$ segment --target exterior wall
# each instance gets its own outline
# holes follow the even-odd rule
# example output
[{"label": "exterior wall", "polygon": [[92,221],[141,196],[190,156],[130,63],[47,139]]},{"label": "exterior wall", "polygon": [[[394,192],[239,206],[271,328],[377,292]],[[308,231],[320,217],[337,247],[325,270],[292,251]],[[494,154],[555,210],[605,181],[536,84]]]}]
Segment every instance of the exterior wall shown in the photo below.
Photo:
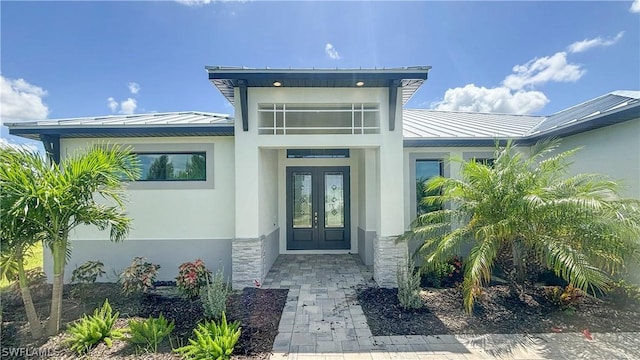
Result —
[{"label": "exterior wall", "polygon": [[[572,174],[585,173],[596,173],[607,174],[610,178],[623,186],[622,196],[640,199],[640,118],[629,121],[579,134],[562,139],[561,150],[568,150],[580,147],[584,147],[575,155],[571,170]],[[640,286],[640,264],[634,264],[629,269],[629,280]]]},{"label": "exterior wall", "polygon": [[[102,260],[109,275],[130,265],[133,257],[142,256],[161,266],[157,280],[175,280],[179,264],[201,258],[213,272],[219,265],[223,266],[227,277],[231,275],[231,241],[234,236],[235,217],[234,212],[234,137],[181,137],[174,138],[61,139],[61,157],[65,156],[80,148],[86,147],[88,143],[115,143],[132,145],[134,150],[155,151],[178,151],[187,149],[207,152],[208,179],[213,178],[205,188],[201,182],[189,182],[171,183],[165,182],[131,183],[127,191],[130,200],[125,205],[126,211],[133,220],[131,233],[123,243],[113,244],[108,241],[109,235],[107,231],[99,231],[94,227],[78,227],[71,235],[73,251],[65,273],[65,279],[69,280],[73,269],[88,260]],[[47,273],[51,273],[50,260],[45,257],[45,268]]]},{"label": "exterior wall", "polygon": [[613,180],[618,182],[624,186],[623,195],[640,199],[640,118],[630,121],[574,135],[561,139],[561,151],[584,147],[575,156],[571,169],[572,173],[599,173],[606,174]]}]

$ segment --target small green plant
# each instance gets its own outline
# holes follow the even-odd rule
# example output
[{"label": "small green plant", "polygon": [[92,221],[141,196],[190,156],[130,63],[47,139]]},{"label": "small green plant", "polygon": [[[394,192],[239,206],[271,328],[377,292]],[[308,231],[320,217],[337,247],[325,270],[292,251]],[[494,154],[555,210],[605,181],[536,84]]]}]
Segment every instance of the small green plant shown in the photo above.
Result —
[{"label": "small green plant", "polygon": [[72,273],[71,281],[77,285],[71,289],[71,297],[77,297],[88,291],[91,284],[95,283],[97,279],[105,274],[103,262],[98,261],[87,261],[79,267],[77,267]]},{"label": "small green plant", "polygon": [[197,328],[193,330],[193,337],[189,339],[189,344],[173,350],[188,360],[207,359],[225,360],[230,359],[233,349],[239,338],[241,333],[240,323],[237,320],[229,324],[224,313],[223,313],[219,324],[214,321],[207,321],[197,325]]},{"label": "small green plant", "polygon": [[145,257],[135,257],[130,266],[125,269],[120,276],[119,279],[124,294],[129,295],[137,293],[146,293],[148,290],[153,288],[153,282],[157,276],[160,265],[147,262]]},{"label": "small green plant", "polygon": [[397,271],[398,293],[398,299],[402,307],[406,309],[420,309],[423,305],[422,299],[420,296],[420,279],[421,281],[420,273],[414,269],[414,264],[412,260],[408,260],[405,265],[399,264]]},{"label": "small green plant", "polygon": [[85,284],[92,284],[96,282],[98,277],[102,277],[105,273],[104,268],[104,264],[100,261],[88,261],[78,267],[74,270],[73,269],[71,281],[74,283]]},{"label": "small green plant", "polygon": [[176,285],[181,292],[191,298],[197,297],[202,287],[206,286],[211,279],[211,272],[206,267],[204,263],[201,259],[197,259],[196,261],[183,263],[179,267],[179,272],[176,278]]},{"label": "small green plant", "polygon": [[456,287],[462,284],[463,279],[462,264],[462,258],[458,256],[455,256],[443,263],[437,263],[433,265],[430,270],[426,272],[424,276],[427,284],[436,288],[447,287]]},{"label": "small green plant", "polygon": [[145,320],[130,320],[128,323],[130,337],[126,339],[130,343],[136,345],[138,349],[142,349],[146,352],[157,352],[158,346],[164,339],[168,337],[175,327],[174,321],[168,322],[161,313],[158,318],[149,318]]},{"label": "small green plant", "polygon": [[106,298],[103,307],[95,309],[94,314],[88,316],[84,314],[81,319],[72,324],[66,332],[71,336],[67,341],[71,349],[79,354],[85,353],[94,346],[102,341],[110,348],[112,344],[112,339],[118,339],[123,337],[123,332],[120,330],[114,330],[113,326],[119,315],[119,311],[113,314],[112,309]]},{"label": "small green plant", "polygon": [[228,285],[224,278],[222,266],[220,267],[214,276],[211,283],[208,282],[201,290],[200,295],[200,299],[204,310],[204,314],[207,319],[219,320],[226,310],[226,303],[230,290]]},{"label": "small green plant", "polygon": [[553,303],[559,306],[564,310],[573,311],[577,310],[578,306],[581,304],[584,293],[579,289],[571,285],[567,285],[564,289],[559,286],[545,287],[545,293],[546,297]]}]

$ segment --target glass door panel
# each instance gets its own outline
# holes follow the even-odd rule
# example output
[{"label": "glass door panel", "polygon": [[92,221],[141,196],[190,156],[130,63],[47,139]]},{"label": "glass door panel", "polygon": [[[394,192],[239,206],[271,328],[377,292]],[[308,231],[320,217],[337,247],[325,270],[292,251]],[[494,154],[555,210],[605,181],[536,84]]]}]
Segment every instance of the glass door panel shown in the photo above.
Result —
[{"label": "glass door panel", "polygon": [[293,228],[309,228],[313,227],[312,220],[313,199],[312,194],[312,174],[309,172],[293,172]]},{"label": "glass door panel", "polygon": [[325,173],[324,183],[325,183],[324,195],[325,201],[325,215],[324,224],[325,228],[344,228],[344,178],[342,172],[337,172],[335,173]]}]

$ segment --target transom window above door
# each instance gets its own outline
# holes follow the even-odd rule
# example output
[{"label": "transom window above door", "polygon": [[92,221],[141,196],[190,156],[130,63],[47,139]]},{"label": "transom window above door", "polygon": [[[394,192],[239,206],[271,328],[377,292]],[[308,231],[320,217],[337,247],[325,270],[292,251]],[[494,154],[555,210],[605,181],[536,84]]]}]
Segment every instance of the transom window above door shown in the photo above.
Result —
[{"label": "transom window above door", "polygon": [[308,104],[259,104],[258,111],[258,134],[268,135],[333,134],[380,134],[380,116],[379,104],[369,103],[329,104]]}]

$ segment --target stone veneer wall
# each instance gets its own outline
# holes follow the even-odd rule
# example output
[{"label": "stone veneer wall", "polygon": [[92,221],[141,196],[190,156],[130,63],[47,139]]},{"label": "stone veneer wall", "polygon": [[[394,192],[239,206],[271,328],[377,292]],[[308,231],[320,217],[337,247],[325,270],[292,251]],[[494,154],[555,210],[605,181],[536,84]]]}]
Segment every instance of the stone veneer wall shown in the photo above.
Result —
[{"label": "stone veneer wall", "polygon": [[264,278],[264,265],[265,260],[264,237],[256,238],[243,239],[237,238],[232,240],[232,288],[238,290],[247,287],[255,287],[255,280],[262,282]]},{"label": "stone veneer wall", "polygon": [[374,274],[374,279],[380,287],[387,288],[393,288],[397,287],[397,276],[398,264],[405,264],[408,254],[408,248],[406,242],[395,243],[396,237],[384,237],[376,236],[373,243],[374,257],[374,262],[373,266]]}]

